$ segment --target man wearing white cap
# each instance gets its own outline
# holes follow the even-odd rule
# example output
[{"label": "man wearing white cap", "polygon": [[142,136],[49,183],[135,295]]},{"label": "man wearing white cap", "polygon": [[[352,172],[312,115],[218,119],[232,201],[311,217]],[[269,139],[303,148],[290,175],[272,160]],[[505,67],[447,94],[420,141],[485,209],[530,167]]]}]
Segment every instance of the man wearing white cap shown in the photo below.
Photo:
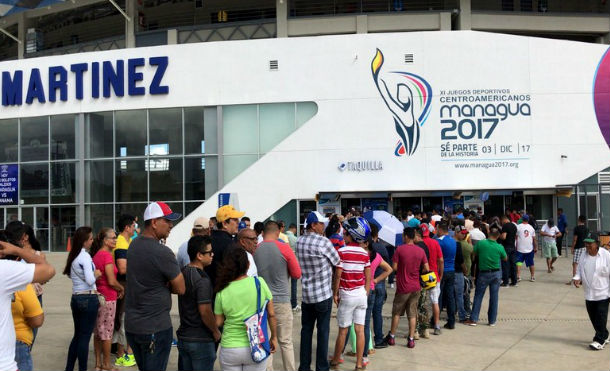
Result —
[{"label": "man wearing white cap", "polygon": [[172,211],[167,204],[160,202],[154,202],[149,204],[144,213],[144,232],[132,242],[127,254],[127,284],[129,288],[126,299],[125,324],[127,340],[133,351],[140,371],[166,370],[173,337],[173,331],[170,313],[172,303],[171,294],[183,295],[185,291],[185,282],[173,252],[159,241],[168,237],[174,221],[182,216]]},{"label": "man wearing white cap", "polygon": [[329,370],[328,353],[329,331],[333,298],[332,285],[332,275],[334,267],[338,265],[340,261],[339,255],[330,241],[323,235],[328,219],[323,217],[319,212],[313,211],[308,214],[305,224],[306,232],[297,239],[296,249],[297,257],[302,269],[302,322],[300,352],[300,362],[299,371],[309,371],[311,364],[312,340],[314,324],[317,328],[317,337],[316,370]]},{"label": "man wearing white cap", "polygon": [[[209,219],[205,217],[200,217],[195,220],[192,230],[191,236],[202,235],[210,235]],[[178,265],[182,268],[190,263],[190,259],[188,253],[188,239],[179,247],[176,258],[177,258]]]}]

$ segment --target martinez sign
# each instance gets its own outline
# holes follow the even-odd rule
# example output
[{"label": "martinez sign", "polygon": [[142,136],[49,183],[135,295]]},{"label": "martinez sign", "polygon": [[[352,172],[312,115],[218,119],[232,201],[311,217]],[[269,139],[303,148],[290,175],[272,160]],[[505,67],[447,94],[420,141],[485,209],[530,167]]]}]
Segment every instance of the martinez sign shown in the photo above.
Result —
[{"label": "martinez sign", "polygon": [[[39,68],[32,68],[27,77],[27,81],[24,81],[24,70],[15,70],[12,74],[8,71],[2,71],[2,78],[1,93],[3,106],[19,106],[23,104],[23,95],[25,86],[25,104],[31,104],[36,100],[40,103],[52,102],[56,102],[59,90],[59,101],[68,101],[69,90],[77,100],[83,100],[85,94],[83,86],[85,78],[90,80],[90,90],[85,93],[93,99],[100,98],[100,89],[102,97],[107,98],[112,96],[121,97],[125,96],[125,81],[127,81],[127,92],[128,96],[151,95],[169,94],[169,87],[161,84],[170,60],[167,56],[156,56],[147,58],[132,58],[125,60],[108,61],[72,64],[67,68],[63,66],[48,66],[48,80],[43,82]],[[154,73],[147,88],[139,85],[144,79],[144,73],[138,70],[148,65],[154,67]]]}]

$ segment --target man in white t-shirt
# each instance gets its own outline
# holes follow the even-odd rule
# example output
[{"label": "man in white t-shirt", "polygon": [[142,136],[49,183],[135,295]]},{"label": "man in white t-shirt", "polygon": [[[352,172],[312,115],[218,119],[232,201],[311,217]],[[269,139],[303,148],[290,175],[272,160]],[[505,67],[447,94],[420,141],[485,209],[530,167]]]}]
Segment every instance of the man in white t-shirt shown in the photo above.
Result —
[{"label": "man in white t-shirt", "polygon": [[8,260],[0,260],[0,272],[2,272],[2,277],[0,280],[0,370],[7,371],[17,371],[17,366],[15,359],[15,350],[16,338],[11,309],[11,304],[12,298],[15,292],[25,290],[27,284],[32,283],[44,283],[50,280],[55,274],[55,270],[51,265],[47,263],[43,255],[37,255],[6,242],[0,241],[0,259],[5,259],[8,257],[17,258],[23,260],[29,264]]},{"label": "man in white t-shirt", "polygon": [[522,264],[525,263],[529,268],[531,275],[530,281],[535,283],[535,277],[534,258],[537,251],[537,241],[535,237],[535,230],[529,223],[529,216],[525,214],[521,217],[522,223],[517,225],[517,273],[518,281],[521,281],[520,272]]},{"label": "man in white t-shirt", "polygon": [[554,269],[553,264],[557,260],[558,256],[558,249],[556,245],[556,239],[562,235],[557,226],[556,227],[553,220],[551,217],[544,225],[541,230],[541,234],[543,237],[543,253],[546,259],[547,265],[547,272],[551,274]]}]

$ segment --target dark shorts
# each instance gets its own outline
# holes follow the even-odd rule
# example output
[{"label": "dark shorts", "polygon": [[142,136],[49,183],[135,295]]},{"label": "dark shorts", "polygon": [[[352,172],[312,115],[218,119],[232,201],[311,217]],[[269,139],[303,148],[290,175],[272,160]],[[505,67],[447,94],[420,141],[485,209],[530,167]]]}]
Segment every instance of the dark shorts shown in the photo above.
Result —
[{"label": "dark shorts", "polygon": [[528,267],[534,266],[534,261],[535,253],[536,252],[532,251],[529,253],[522,253],[517,251],[516,254],[516,262],[519,263],[524,263]]}]

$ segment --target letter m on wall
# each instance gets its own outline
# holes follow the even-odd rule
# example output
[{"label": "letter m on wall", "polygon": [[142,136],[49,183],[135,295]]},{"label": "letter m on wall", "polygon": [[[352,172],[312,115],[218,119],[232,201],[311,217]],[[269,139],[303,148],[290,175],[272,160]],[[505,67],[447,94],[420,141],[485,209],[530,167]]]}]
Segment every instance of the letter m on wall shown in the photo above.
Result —
[{"label": "letter m on wall", "polygon": [[12,78],[9,72],[2,72],[2,106],[17,105],[22,105],[23,81],[23,71],[17,70]]}]

